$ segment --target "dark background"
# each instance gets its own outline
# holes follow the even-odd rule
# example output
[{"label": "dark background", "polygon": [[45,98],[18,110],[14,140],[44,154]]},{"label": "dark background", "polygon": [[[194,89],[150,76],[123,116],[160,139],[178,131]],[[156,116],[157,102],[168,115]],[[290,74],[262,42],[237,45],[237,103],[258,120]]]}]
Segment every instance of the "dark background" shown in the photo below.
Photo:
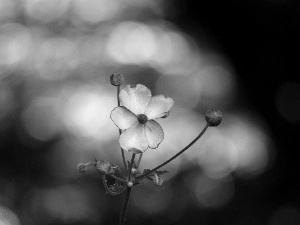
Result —
[{"label": "dark background", "polygon": [[[209,224],[267,224],[267,214],[284,203],[294,205],[299,209],[300,196],[299,187],[299,162],[299,148],[297,144],[297,138],[299,134],[299,121],[291,122],[285,121],[279,114],[275,105],[275,96],[280,85],[289,81],[299,82],[299,68],[300,12],[300,1],[229,1],[212,1],[193,1],[184,6],[185,10],[177,22],[183,28],[192,33],[201,25],[210,31],[212,39],[217,41],[220,45],[216,46],[229,55],[237,70],[241,90],[247,102],[239,102],[239,104],[249,107],[262,114],[270,127],[278,149],[276,161],[272,169],[252,182],[237,180],[236,184],[237,190],[234,200],[227,209],[216,214]],[[285,99],[287,107],[291,107],[294,113],[299,115],[300,100],[298,92]],[[300,224],[299,213],[297,218],[280,218],[273,224]],[[241,223],[232,223],[237,217],[243,218]],[[177,1],[179,8],[181,3]],[[256,188],[260,189],[259,193]]]}]

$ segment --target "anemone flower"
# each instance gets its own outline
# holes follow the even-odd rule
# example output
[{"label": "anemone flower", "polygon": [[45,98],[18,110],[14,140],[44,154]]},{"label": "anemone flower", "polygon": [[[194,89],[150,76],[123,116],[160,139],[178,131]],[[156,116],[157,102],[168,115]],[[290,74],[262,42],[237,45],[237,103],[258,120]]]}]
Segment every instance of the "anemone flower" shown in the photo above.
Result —
[{"label": "anemone flower", "polygon": [[145,152],[149,148],[153,149],[157,148],[164,138],[164,133],[162,127],[153,119],[163,118],[167,117],[174,103],[173,99],[159,95],[152,97],[151,92],[147,87],[139,83],[135,88],[131,88],[130,85],[126,85],[120,92],[119,96],[122,106],[116,107],[111,113],[110,117],[117,127],[122,130],[119,141],[121,148],[129,152],[132,152],[136,154]]}]

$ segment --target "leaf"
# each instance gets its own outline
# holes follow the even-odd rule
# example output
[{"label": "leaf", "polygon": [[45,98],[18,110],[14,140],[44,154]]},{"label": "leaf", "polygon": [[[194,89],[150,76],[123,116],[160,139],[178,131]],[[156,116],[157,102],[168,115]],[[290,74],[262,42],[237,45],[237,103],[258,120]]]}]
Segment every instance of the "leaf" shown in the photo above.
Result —
[{"label": "leaf", "polygon": [[[169,170],[163,170],[159,171],[161,170],[158,170],[154,171],[147,176],[149,176],[153,175],[154,172],[158,174],[159,175],[160,175],[170,172]],[[152,170],[148,169],[144,169],[143,174],[147,173]]]},{"label": "leaf", "polygon": [[[165,170],[162,171],[154,171],[149,174],[146,178],[152,182],[157,186],[161,186],[163,183],[163,179],[159,176],[165,173],[169,172],[171,171]],[[145,169],[143,172],[143,174],[147,173],[152,170],[149,169]]]}]

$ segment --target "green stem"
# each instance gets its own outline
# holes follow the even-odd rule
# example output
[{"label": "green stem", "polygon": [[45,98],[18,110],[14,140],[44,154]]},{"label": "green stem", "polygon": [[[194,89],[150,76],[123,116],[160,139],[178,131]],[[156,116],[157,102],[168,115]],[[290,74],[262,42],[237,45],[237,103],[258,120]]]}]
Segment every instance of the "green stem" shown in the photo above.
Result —
[{"label": "green stem", "polygon": [[[121,150],[122,158],[125,170],[126,172],[127,170],[127,166],[125,156],[124,151],[121,147]],[[117,86],[117,102],[119,107],[120,105],[120,100],[119,96],[120,92],[120,86]],[[120,128],[119,130],[119,134],[120,136],[122,132]]]},{"label": "green stem", "polygon": [[208,124],[206,124],[206,125],[199,135],[188,145],[179,152],[169,159],[163,163],[153,169],[148,172],[136,177],[136,181],[141,180],[147,177],[148,175],[157,170],[163,166],[167,164],[176,158],[181,154],[192,146],[200,137],[204,134],[208,127]]}]

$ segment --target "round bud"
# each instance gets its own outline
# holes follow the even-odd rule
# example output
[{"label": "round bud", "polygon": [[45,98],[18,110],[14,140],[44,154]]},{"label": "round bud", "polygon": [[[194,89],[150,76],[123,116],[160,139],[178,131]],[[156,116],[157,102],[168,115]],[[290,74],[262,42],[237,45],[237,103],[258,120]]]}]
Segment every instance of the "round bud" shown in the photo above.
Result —
[{"label": "round bud", "polygon": [[132,183],[131,181],[127,183],[127,185],[128,187],[132,187],[133,185],[133,181]]},{"label": "round bud", "polygon": [[216,109],[209,109],[205,114],[205,118],[208,124],[208,126],[217,126],[221,123],[222,119],[222,112],[220,110]]},{"label": "round bud", "polygon": [[112,85],[116,86],[120,86],[124,81],[124,79],[123,75],[122,75],[119,73],[113,73],[110,77],[110,81]]},{"label": "round bud", "polygon": [[135,174],[133,175],[137,174],[138,170],[136,168],[132,168],[132,174]]},{"label": "round bud", "polygon": [[87,167],[86,164],[82,163],[79,163],[78,166],[78,171],[81,173],[83,173],[87,171]]},{"label": "round bud", "polygon": [[154,181],[153,179],[153,183],[157,186],[161,186],[163,183],[163,179],[159,176],[155,176]]}]

